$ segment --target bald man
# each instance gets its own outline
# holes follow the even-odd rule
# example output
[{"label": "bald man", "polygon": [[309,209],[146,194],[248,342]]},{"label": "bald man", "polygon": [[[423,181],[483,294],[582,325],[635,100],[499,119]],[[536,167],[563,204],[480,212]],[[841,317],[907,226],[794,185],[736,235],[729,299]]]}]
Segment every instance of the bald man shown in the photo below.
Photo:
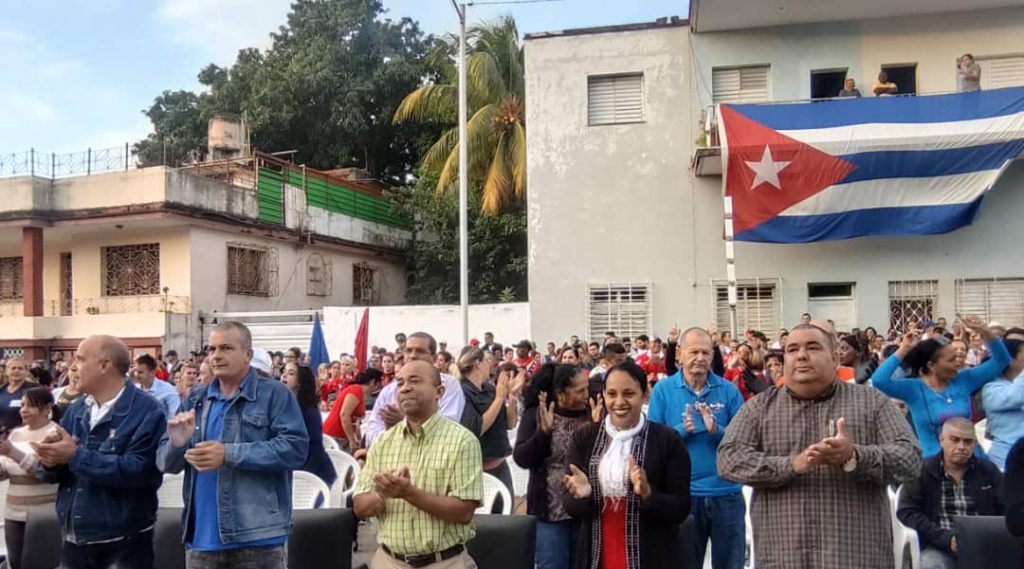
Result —
[{"label": "bald man", "polygon": [[400,369],[393,383],[397,384],[397,401],[404,416],[401,422],[384,432],[370,449],[354,495],[354,511],[362,519],[377,517],[380,522],[377,539],[381,545],[370,562],[370,569],[405,569],[409,567],[440,569],[476,569],[464,545],[474,536],[473,515],[482,498],[482,455],[477,437],[463,426],[439,413],[439,401],[445,389],[439,371],[428,362],[412,360]]},{"label": "bald man", "polygon": [[157,447],[166,425],[163,409],[159,403],[125,378],[132,360],[128,349],[119,339],[109,336],[91,336],[80,343],[75,355],[75,361],[80,377],[80,389],[86,395],[70,405],[62,418],[58,432],[41,443],[32,445],[40,461],[36,474],[45,481],[60,483],[56,509],[61,521],[62,538],[61,567],[69,569],[108,567],[131,569],[149,569],[153,567],[152,529],[156,521],[157,491],[163,478],[156,466]]}]

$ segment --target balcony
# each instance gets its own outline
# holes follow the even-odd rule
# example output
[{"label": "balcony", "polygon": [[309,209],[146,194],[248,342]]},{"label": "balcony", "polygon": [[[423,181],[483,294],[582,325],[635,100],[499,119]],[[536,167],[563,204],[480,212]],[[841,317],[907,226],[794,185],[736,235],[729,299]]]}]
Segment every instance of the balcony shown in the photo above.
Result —
[{"label": "balcony", "polygon": [[[85,298],[77,298],[70,301],[44,300],[43,317],[54,317],[78,315],[122,314],[143,313],[170,313],[187,314],[191,312],[190,297],[162,295]],[[0,303],[0,318],[24,317],[24,306],[22,300],[5,300]]]},{"label": "balcony", "polygon": [[125,338],[158,338],[165,335],[170,325],[188,321],[191,309],[191,298],[186,296],[156,295],[144,296],[85,298],[74,299],[70,301],[44,300],[44,315],[40,317],[25,317],[22,301],[0,301],[0,340],[21,340],[71,338],[83,338],[93,334],[103,333]]}]

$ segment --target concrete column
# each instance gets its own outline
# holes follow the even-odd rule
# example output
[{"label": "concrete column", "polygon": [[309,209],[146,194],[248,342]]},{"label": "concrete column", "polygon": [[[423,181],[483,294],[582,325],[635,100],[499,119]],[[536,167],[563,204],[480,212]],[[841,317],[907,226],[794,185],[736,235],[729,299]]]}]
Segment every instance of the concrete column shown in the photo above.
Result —
[{"label": "concrete column", "polygon": [[43,289],[43,229],[39,227],[23,227],[22,253],[23,265],[23,289],[24,317],[44,316]]}]

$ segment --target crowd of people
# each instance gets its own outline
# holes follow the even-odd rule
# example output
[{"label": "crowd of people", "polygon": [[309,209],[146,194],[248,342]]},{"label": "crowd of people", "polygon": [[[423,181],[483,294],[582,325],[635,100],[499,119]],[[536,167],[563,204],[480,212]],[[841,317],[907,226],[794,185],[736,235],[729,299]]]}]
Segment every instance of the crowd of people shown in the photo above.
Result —
[{"label": "crowd of people", "polygon": [[[273,354],[255,347],[245,325],[224,321],[213,328],[205,348],[183,362],[171,351],[162,361],[145,353],[134,358],[118,338],[96,335],[83,341],[70,361],[43,365],[14,357],[3,362],[0,392],[0,476],[10,481],[3,518],[9,568],[20,569],[25,558],[24,534],[33,510],[55,508],[61,522],[63,568],[152,567],[157,493],[165,474],[184,473],[182,525],[188,568],[284,568],[291,521],[291,473],[303,469],[332,485],[338,476],[324,446],[331,439],[363,464],[350,504],[360,519],[377,518],[377,543],[370,568],[475,568],[466,548],[483,495],[484,473],[500,481],[537,522],[535,565],[540,569],[630,569],[679,567],[679,526],[692,515],[697,536],[689,566],[700,567],[709,551],[713,569],[742,568],[749,554],[763,567],[893,567],[892,540],[890,489],[899,488],[898,519],[919,534],[923,568],[955,568],[958,551],[955,519],[960,516],[1003,515],[1011,532],[1024,535],[1024,330],[972,317],[908,323],[905,330],[836,332],[832,323],[803,314],[800,323],[774,336],[751,329],[738,338],[714,327],[671,328],[664,338],[641,335],[631,339],[608,332],[600,342],[571,338],[539,348],[527,339],[505,348],[488,333],[453,355],[429,333],[397,334],[395,348],[372,347],[363,365],[350,353],[314,368],[299,347]],[[747,551],[745,488],[749,488],[754,551]],[[529,473],[527,488],[514,488],[510,460]],[[984,452],[975,433],[980,420],[991,447]]]}]

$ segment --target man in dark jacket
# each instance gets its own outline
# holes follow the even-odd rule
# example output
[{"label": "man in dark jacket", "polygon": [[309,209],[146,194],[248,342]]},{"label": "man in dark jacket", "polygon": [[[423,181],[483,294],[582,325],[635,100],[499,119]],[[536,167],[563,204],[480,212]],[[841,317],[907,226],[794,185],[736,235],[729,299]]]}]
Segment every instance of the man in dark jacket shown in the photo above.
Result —
[{"label": "man in dark jacket", "polygon": [[71,404],[61,421],[59,431],[41,443],[32,445],[40,461],[35,474],[44,481],[60,483],[56,507],[60,519],[62,536],[61,567],[71,569],[98,567],[115,567],[127,569],[151,569],[154,563],[153,532],[157,509],[157,491],[163,478],[156,466],[157,447],[166,423],[161,405],[125,378],[131,362],[130,351],[120,340],[109,336],[93,336],[81,341],[75,356],[82,391],[87,395]]},{"label": "man in dark jacket", "polygon": [[1006,523],[1009,531],[1019,537],[1024,537],[1024,439],[1020,439],[1011,449],[1007,457],[1006,466],[1004,503],[1006,510]]},{"label": "man in dark jacket", "polygon": [[925,459],[920,477],[906,483],[901,492],[897,516],[903,524],[917,531],[921,542],[921,569],[950,569],[956,567],[957,541],[954,531],[955,517],[980,515],[997,516],[1003,514],[1002,490],[1003,478],[997,467],[988,460],[974,456],[976,441],[973,425],[966,418],[954,417],[944,422],[940,435],[941,453]]}]

